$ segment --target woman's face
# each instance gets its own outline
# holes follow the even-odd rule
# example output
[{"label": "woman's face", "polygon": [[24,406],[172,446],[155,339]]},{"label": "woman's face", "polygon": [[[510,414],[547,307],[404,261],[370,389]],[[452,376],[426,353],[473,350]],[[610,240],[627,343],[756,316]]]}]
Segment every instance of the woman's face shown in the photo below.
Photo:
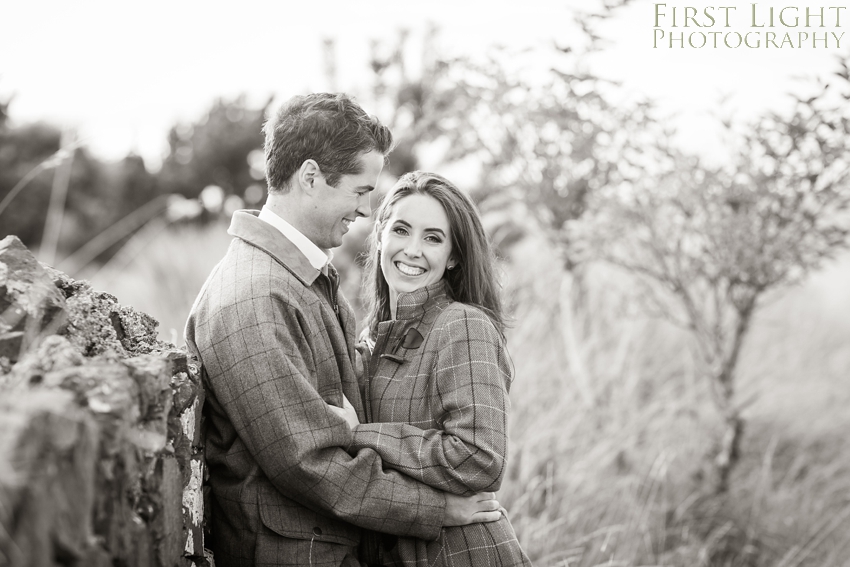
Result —
[{"label": "woman's face", "polygon": [[430,195],[414,194],[402,198],[393,205],[390,216],[380,234],[379,242],[381,253],[381,269],[389,287],[392,304],[395,305],[398,294],[414,291],[436,282],[442,278],[448,265],[453,265],[450,228],[448,217],[441,204]]}]

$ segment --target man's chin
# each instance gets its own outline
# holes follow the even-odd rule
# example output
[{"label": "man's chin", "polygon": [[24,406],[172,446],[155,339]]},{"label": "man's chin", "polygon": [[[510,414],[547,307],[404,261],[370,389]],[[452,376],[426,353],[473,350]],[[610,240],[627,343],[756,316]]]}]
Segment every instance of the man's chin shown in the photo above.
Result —
[{"label": "man's chin", "polygon": [[333,243],[332,248],[334,248],[338,247],[342,245],[345,239],[347,232],[348,231],[346,231],[334,236],[333,240],[332,238]]}]

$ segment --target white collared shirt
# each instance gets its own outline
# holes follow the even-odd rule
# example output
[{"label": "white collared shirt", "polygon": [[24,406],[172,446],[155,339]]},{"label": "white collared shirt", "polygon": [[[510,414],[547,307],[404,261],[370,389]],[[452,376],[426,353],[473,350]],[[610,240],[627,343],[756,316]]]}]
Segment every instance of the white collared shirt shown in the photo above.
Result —
[{"label": "white collared shirt", "polygon": [[332,258],[332,252],[324,250],[320,248],[302,233],[274,212],[273,213],[265,204],[261,210],[258,218],[269,224],[277,229],[301,251],[308,260],[312,266],[321,271],[329,264]]}]

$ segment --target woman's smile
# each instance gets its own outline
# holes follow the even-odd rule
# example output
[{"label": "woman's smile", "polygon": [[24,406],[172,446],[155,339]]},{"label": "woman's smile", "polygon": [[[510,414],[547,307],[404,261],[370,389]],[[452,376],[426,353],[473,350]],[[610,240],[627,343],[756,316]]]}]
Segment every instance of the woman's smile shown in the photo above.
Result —
[{"label": "woman's smile", "polygon": [[409,277],[416,277],[423,274],[427,271],[424,267],[415,266],[404,263],[400,261],[396,261],[394,264],[400,272]]}]

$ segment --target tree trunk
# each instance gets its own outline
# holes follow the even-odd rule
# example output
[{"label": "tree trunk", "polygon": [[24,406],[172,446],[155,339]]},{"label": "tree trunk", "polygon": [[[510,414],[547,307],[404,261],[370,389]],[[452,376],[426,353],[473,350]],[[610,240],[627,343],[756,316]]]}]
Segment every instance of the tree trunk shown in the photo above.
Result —
[{"label": "tree trunk", "polygon": [[719,450],[714,460],[714,468],[713,489],[716,494],[725,493],[728,489],[730,475],[740,456],[740,441],[743,435],[744,427],[744,421],[738,409],[732,409],[724,416],[724,430]]},{"label": "tree trunk", "polygon": [[590,376],[585,359],[586,353],[575,330],[577,316],[572,296],[574,274],[565,273],[561,280],[560,295],[560,307],[562,319],[562,337],[570,375],[574,380],[583,402],[586,407],[594,407],[596,402]]},{"label": "tree trunk", "polygon": [[749,328],[757,294],[755,294],[744,305],[738,308],[738,318],[729,355],[723,363],[718,375],[711,376],[715,387],[716,398],[724,420],[724,429],[719,448],[714,460],[713,488],[715,493],[724,493],[728,490],[731,471],[738,462],[740,453],[740,443],[744,429],[744,420],[741,415],[741,407],[735,404],[735,382],[737,365],[742,347]]}]

